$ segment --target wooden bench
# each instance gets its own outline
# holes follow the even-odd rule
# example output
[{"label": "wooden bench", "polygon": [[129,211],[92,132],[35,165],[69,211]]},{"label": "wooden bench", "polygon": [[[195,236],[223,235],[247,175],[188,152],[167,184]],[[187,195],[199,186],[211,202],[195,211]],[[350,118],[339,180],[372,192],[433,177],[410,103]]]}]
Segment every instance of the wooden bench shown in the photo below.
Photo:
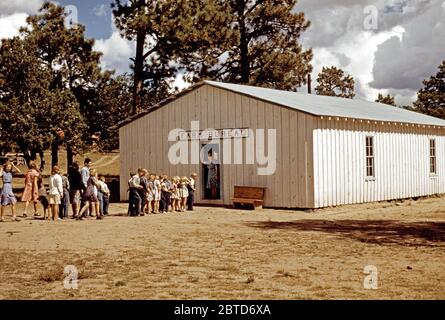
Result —
[{"label": "wooden bench", "polygon": [[244,205],[248,204],[253,206],[253,210],[257,207],[262,207],[265,192],[265,188],[261,187],[243,186],[234,186],[234,196],[235,197],[231,198],[235,208]]}]

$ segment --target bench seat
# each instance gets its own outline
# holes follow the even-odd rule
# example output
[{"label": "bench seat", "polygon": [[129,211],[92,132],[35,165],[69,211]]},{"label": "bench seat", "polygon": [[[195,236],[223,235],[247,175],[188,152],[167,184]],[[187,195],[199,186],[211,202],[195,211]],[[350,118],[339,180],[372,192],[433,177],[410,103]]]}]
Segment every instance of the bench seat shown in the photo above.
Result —
[{"label": "bench seat", "polygon": [[258,207],[262,207],[264,196],[265,188],[261,187],[241,186],[234,186],[234,195],[231,199],[235,208],[238,205],[243,205],[248,204],[253,205],[253,209],[256,209]]}]

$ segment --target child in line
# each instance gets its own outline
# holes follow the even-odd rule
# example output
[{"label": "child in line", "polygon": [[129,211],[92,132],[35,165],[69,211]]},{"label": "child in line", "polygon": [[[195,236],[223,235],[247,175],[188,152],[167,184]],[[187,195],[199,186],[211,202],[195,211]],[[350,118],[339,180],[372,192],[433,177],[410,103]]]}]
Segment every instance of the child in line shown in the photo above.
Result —
[{"label": "child in line", "polygon": [[21,201],[25,203],[25,208],[23,213],[23,217],[27,217],[27,210],[29,206],[30,202],[33,202],[34,212],[34,216],[37,216],[38,191],[37,184],[37,178],[41,175],[37,168],[36,162],[31,160],[28,164],[28,170],[25,176],[25,186],[22,197]]},{"label": "child in line", "polygon": [[60,218],[64,219],[68,219],[68,214],[70,202],[69,197],[70,199],[70,184],[67,176],[62,173],[60,170],[60,174],[62,179],[63,195],[62,197],[60,207],[59,205]]},{"label": "child in line", "polygon": [[52,169],[50,178],[49,179],[49,202],[51,210],[52,216],[53,221],[60,220],[59,213],[59,207],[61,203],[61,200],[63,196],[63,185],[62,178],[60,175],[60,170],[58,166],[54,166]]},{"label": "child in line", "polygon": [[38,192],[39,196],[38,199],[43,208],[43,219],[46,220],[47,218],[50,219],[49,206],[48,195],[47,191],[44,186],[43,181],[43,180],[40,175],[37,180]]},{"label": "child in line", "polygon": [[99,205],[100,213],[103,215],[108,215],[109,199],[110,195],[110,191],[106,183],[105,177],[104,176],[100,176],[98,183],[99,184],[98,193],[98,194],[101,193],[102,195],[102,201]]},{"label": "child in line", "polygon": [[148,178],[147,185],[147,196],[146,194],[147,200],[147,213],[154,213],[154,204],[155,196],[154,179],[154,175],[152,174],[150,174]]},{"label": "child in line", "polygon": [[154,205],[154,213],[160,213],[159,209],[160,209],[161,191],[161,185],[160,178],[159,176],[155,176],[154,183],[155,198]]},{"label": "child in line", "polygon": [[87,182],[87,187],[85,191],[83,199],[85,203],[79,213],[79,220],[83,220],[83,215],[89,207],[91,203],[92,204],[97,219],[99,220],[104,219],[99,210],[99,204],[97,195],[98,193],[97,189],[98,187],[98,175],[96,170],[92,169],[90,172],[90,176]]},{"label": "child in line", "polygon": [[12,184],[13,178],[13,173],[17,172],[20,173],[21,171],[11,162],[6,162],[3,167],[4,168],[0,167],[0,177],[2,177],[3,183],[3,187],[1,191],[0,197],[1,199],[0,222],[3,222],[4,207],[11,205],[12,219],[14,221],[20,221],[16,216],[16,206],[17,200],[13,192]]},{"label": "child in line", "polygon": [[161,189],[162,195],[161,193],[161,198],[162,210],[159,210],[163,213],[167,213],[169,210],[170,205],[171,201],[172,191],[171,192],[172,187],[167,175],[163,175],[162,178]]},{"label": "child in line", "polygon": [[172,177],[171,180],[171,210],[173,213],[176,209],[177,201],[177,186],[176,182],[175,177]]},{"label": "child in line", "polygon": [[181,198],[180,209],[181,212],[185,212],[186,210],[186,204],[188,196],[189,195],[187,186],[189,182],[187,177],[183,176],[180,180],[180,194]]}]

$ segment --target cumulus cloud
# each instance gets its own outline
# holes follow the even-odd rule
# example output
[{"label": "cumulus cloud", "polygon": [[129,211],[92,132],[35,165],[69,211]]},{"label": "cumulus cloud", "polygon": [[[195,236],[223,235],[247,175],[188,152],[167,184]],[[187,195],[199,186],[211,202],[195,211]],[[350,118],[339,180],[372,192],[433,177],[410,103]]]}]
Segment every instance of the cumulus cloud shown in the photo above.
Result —
[{"label": "cumulus cloud", "polygon": [[440,10],[442,5],[441,1],[431,1],[427,4],[424,4],[421,14],[418,14],[405,25],[405,32],[402,38],[390,38],[379,46],[375,58],[375,62],[373,70],[374,78],[370,85],[375,88],[405,89],[418,90],[421,85],[422,80],[437,72],[437,67],[445,58],[445,10]]},{"label": "cumulus cloud", "polygon": [[19,29],[26,24],[26,19],[28,15],[37,13],[39,9],[42,5],[44,1],[42,0],[20,0],[8,1],[0,1],[0,39],[9,38],[13,37],[19,34]]},{"label": "cumulus cloud", "polygon": [[35,14],[42,5],[44,1],[42,0],[2,0],[0,3],[0,17],[4,17],[18,13]]},{"label": "cumulus cloud", "polygon": [[[430,76],[445,57],[443,50],[445,46],[445,11],[443,7],[444,0],[300,0],[295,10],[304,12],[311,22],[311,26],[301,39],[304,46],[314,48],[314,64],[313,79],[315,79],[323,66],[335,66],[340,67],[355,78],[357,97],[373,101],[379,93],[395,95],[397,104],[407,104],[415,98],[415,94],[421,86],[421,79]],[[366,28],[365,23],[371,11],[376,12],[376,28]]]},{"label": "cumulus cloud", "polygon": [[116,70],[116,74],[121,74],[129,72],[129,67],[131,63],[130,58],[135,55],[135,44],[121,37],[118,31],[114,30],[110,38],[106,39],[100,39],[95,41],[94,50],[102,52],[103,54],[101,61],[101,64],[103,68]]},{"label": "cumulus cloud", "polygon": [[0,40],[6,38],[10,38],[15,36],[19,34],[19,31],[20,27],[24,26],[26,22],[26,19],[28,15],[25,13],[17,13],[4,17],[0,17]]}]

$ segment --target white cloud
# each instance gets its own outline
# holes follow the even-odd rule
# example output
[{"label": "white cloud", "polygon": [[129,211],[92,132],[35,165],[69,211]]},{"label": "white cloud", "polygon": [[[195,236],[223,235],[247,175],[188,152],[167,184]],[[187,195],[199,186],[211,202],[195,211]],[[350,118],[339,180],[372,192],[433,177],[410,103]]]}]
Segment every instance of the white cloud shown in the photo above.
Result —
[{"label": "white cloud", "polygon": [[129,41],[121,37],[118,31],[114,30],[110,38],[106,39],[100,39],[95,41],[94,50],[102,52],[103,54],[101,61],[101,64],[103,68],[116,70],[116,74],[121,74],[130,71],[129,65],[131,64],[130,58],[135,55],[135,44],[131,41]]},{"label": "white cloud", "polygon": [[93,12],[95,15],[100,17],[108,15],[107,14],[107,5],[103,4],[96,6],[93,10]]},{"label": "white cloud", "polygon": [[35,14],[42,5],[44,1],[42,0],[0,0],[0,17],[4,17],[18,13]]},{"label": "white cloud", "polygon": [[[407,104],[415,98],[415,93],[421,86],[421,78],[428,77],[431,73],[445,57],[443,50],[445,46],[445,10],[436,10],[443,6],[443,0],[300,0],[295,11],[302,11],[311,22],[311,27],[303,34],[302,42],[305,47],[312,47],[314,52],[313,70],[314,88],[316,78],[322,66],[335,66],[340,67],[356,79],[356,97],[370,100],[374,100],[379,92],[385,94],[389,93],[396,95],[396,104]],[[365,30],[363,24],[366,17],[365,6],[372,5],[378,9],[377,30]]]},{"label": "white cloud", "polygon": [[1,17],[0,20],[0,39],[13,37],[19,34],[19,29],[26,24],[26,19],[28,15],[25,13],[16,13],[5,17]]}]

